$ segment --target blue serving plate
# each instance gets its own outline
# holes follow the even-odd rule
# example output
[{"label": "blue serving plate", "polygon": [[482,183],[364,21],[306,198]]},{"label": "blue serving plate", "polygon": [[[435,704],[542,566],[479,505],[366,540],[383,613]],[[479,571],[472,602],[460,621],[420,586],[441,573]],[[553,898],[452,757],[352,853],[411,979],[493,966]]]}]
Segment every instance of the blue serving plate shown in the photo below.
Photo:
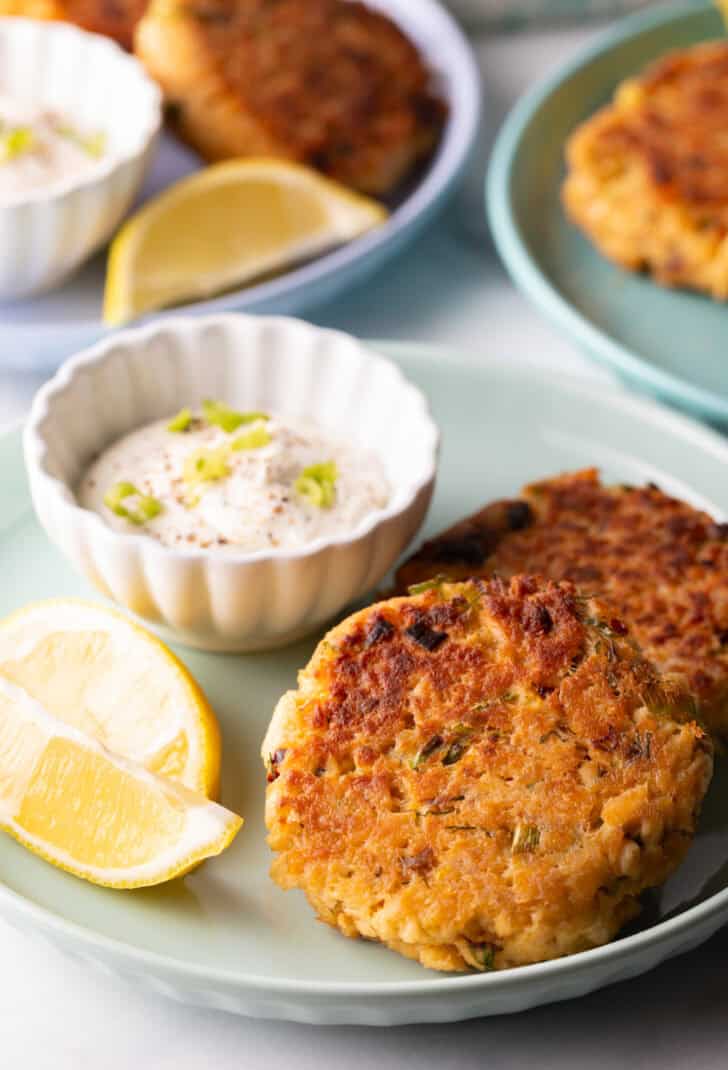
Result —
[{"label": "blue serving plate", "polygon": [[564,172],[564,143],[576,125],[609,100],[617,84],[666,52],[726,34],[719,12],[706,0],[665,6],[626,18],[556,74],[527,94],[511,113],[500,131],[491,160],[487,185],[488,214],[495,243],[514,281],[559,328],[596,360],[611,367],[632,387],[667,400],[707,420],[728,425],[728,307],[703,295],[658,287],[650,278],[623,271],[603,258],[563,214],[559,194]]}]

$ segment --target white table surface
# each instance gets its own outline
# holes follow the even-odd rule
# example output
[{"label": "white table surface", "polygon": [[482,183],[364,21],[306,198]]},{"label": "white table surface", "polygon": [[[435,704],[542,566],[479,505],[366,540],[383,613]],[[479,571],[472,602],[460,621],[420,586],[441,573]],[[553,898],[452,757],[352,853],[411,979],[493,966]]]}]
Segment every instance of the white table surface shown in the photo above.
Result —
[{"label": "white table surface", "polygon": [[[321,1028],[240,1019],[222,1013],[194,1010],[134,990],[128,985],[69,960],[35,936],[18,933],[0,921],[0,1068],[40,1070],[190,1070],[282,1067],[357,1070],[420,1070],[424,1067],[503,1070],[613,1070],[627,1066],[636,1070],[723,1070],[728,1064],[728,1000],[725,993],[728,928],[698,951],[666,965],[640,979],[567,1004],[554,1005],[520,1015],[464,1023],[391,1029]],[[447,343],[471,359],[527,360],[579,375],[609,378],[593,368],[535,312],[508,282],[483,228],[482,177],[490,136],[485,136],[464,192],[441,222],[370,284],[311,315],[311,319],[362,335]],[[544,30],[518,36],[482,36],[477,43],[485,74],[491,132],[517,95],[535,78],[557,65],[596,33],[593,28]],[[23,414],[39,380],[0,374],[0,425]]]}]

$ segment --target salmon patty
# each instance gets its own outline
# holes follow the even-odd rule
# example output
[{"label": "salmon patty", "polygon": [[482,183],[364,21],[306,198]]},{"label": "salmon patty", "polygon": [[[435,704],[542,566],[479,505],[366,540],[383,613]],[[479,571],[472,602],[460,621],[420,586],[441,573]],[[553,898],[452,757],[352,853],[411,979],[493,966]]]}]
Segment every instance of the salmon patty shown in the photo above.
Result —
[{"label": "salmon patty", "polygon": [[612,102],[578,128],[567,145],[568,174],[563,187],[563,201],[568,214],[605,256],[628,269],[649,271],[658,283],[702,290],[721,300],[728,298],[728,42],[705,43],[668,55],[619,87]]},{"label": "salmon patty", "polygon": [[696,714],[717,735],[728,736],[728,526],[660,491],[657,487],[603,486],[594,468],[527,485],[518,499],[494,502],[424,545],[397,573],[397,590],[406,591],[408,586],[439,573],[454,578],[534,572],[555,580],[567,579],[608,599],[624,619],[645,654],[661,671],[683,674],[696,701]]},{"label": "salmon patty", "polygon": [[280,699],[262,749],[269,780],[266,814],[270,845],[277,854],[271,876],[284,888],[303,888],[319,917],[347,935],[377,940],[426,966],[442,970],[491,970],[546,960],[606,943],[639,911],[639,893],[664,882],[686,854],[712,770],[711,740],[687,717],[691,703],[680,682],[664,678],[640,656],[622,621],[602,602],[579,594],[574,585],[522,577],[427,584],[421,593],[386,601],[358,612],[329,632],[300,676],[298,689]]},{"label": "salmon patty", "polygon": [[132,49],[134,30],[146,7],[148,0],[0,0],[0,16],[21,16],[43,20],[62,21],[73,23],[88,31],[111,37],[128,50]]},{"label": "salmon patty", "polygon": [[385,194],[401,182],[418,162],[433,151],[443,127],[447,108],[431,88],[431,77],[416,48],[391,20],[359,3],[346,0],[153,0],[137,31],[135,50],[169,97],[177,130],[204,158],[214,161],[237,156],[266,155],[287,158],[316,168],[335,179],[369,194]]}]

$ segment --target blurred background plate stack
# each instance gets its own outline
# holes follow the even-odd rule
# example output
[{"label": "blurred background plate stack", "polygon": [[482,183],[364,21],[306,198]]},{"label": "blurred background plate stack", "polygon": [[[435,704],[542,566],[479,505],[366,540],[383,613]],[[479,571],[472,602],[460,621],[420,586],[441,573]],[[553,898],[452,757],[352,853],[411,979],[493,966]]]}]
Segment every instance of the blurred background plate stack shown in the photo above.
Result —
[{"label": "blurred background plate stack", "polygon": [[[415,43],[434,74],[448,107],[448,118],[441,142],[432,160],[386,203],[391,215],[383,225],[357,239],[275,277],[212,299],[185,305],[185,314],[234,310],[296,315],[329,299],[366,278],[407,245],[442,208],[466,167],[478,132],[481,112],[481,82],[476,60],[464,33],[450,13],[436,0],[369,0],[369,6],[384,11]],[[106,333],[101,321],[105,266],[103,254],[90,261],[63,286],[40,298],[0,306],[0,367],[49,374],[71,353],[95,342]],[[139,201],[147,201],[177,180],[199,169],[202,161],[169,133],[163,132],[156,160]],[[172,310],[160,314],[162,318],[176,313]]]}]

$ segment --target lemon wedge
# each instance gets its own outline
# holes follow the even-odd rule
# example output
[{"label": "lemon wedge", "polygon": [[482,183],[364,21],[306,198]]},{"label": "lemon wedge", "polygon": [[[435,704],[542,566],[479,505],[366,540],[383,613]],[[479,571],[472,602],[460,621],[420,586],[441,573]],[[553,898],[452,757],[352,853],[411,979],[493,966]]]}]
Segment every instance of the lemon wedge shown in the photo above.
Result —
[{"label": "lemon wedge", "polygon": [[115,326],[170,304],[208,297],[316,255],[333,246],[351,240],[386,220],[387,212],[380,204],[324,177],[312,169],[279,159],[248,158],[233,160],[210,166],[175,184],[146,205],[123,226],[112,243],[108,263],[103,316],[105,324]]},{"label": "lemon wedge", "polygon": [[98,742],[52,716],[22,688],[0,676],[0,827],[41,857],[75,875],[106,887],[127,888],[153,885],[183,875],[206,858],[218,854],[229,845],[243,822],[237,815],[182,786],[148,771],[142,766],[110,752]]},{"label": "lemon wedge", "polygon": [[78,600],[52,600],[32,604],[0,623],[0,678],[20,689],[51,716],[97,741],[110,751],[208,797],[216,797],[219,785],[220,759],[220,735],[215,716],[193,677],[160,640],[116,611]]}]

